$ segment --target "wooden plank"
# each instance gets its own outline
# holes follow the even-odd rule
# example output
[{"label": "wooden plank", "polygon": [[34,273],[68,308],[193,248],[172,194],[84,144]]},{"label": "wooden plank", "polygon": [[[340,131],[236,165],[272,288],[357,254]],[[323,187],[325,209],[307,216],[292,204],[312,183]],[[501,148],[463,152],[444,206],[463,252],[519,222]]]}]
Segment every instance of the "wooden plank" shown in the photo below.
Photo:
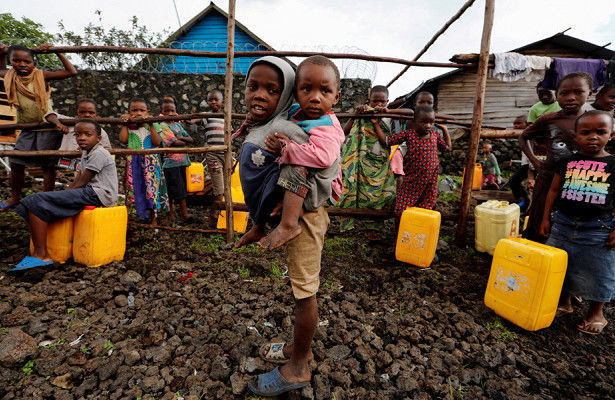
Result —
[{"label": "wooden plank", "polygon": [[226,215],[226,240],[228,244],[234,241],[234,231],[233,210],[231,190],[231,177],[233,170],[233,164],[231,148],[232,120],[233,78],[234,44],[235,46],[235,12],[236,0],[229,0],[227,32],[228,37],[227,42],[225,79],[224,116],[224,140],[226,148],[224,162],[223,176],[224,180],[224,191]]},{"label": "wooden plank", "polygon": [[466,229],[470,205],[471,188],[473,180],[474,170],[480,136],[480,127],[482,123],[483,111],[484,106],[483,101],[487,79],[488,62],[491,34],[494,16],[495,0],[486,0],[485,8],[483,29],[481,41],[481,46],[477,71],[477,78],[476,93],[468,149],[465,164],[465,172],[462,188],[461,203],[458,224],[456,234],[456,240],[458,244],[464,244],[466,237]]}]

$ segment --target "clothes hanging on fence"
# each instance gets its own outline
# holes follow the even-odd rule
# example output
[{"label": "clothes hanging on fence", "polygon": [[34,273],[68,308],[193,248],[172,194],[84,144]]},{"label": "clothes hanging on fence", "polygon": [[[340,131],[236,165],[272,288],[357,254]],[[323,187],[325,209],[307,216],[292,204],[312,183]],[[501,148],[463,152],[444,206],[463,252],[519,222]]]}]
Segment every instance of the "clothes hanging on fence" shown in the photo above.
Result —
[{"label": "clothes hanging on fence", "polygon": [[544,79],[541,84],[542,87],[555,90],[558,83],[564,76],[574,72],[584,72],[592,76],[594,84],[592,90],[595,90],[606,83],[606,64],[604,60],[600,59],[561,58],[553,58],[553,63],[550,69],[546,73]]},{"label": "clothes hanging on fence", "polygon": [[523,79],[527,81],[540,79],[544,73],[544,71],[548,69],[551,64],[552,59],[550,57],[532,56],[527,56],[513,52],[495,53],[495,66],[492,72],[492,77],[502,81],[509,82],[517,81]]}]

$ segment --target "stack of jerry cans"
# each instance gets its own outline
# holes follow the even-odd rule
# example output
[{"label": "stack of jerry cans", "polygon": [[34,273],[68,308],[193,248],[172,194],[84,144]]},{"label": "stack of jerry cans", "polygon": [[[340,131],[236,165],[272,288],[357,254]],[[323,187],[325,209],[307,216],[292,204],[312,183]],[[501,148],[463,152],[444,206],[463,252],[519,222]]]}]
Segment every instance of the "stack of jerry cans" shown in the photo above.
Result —
[{"label": "stack of jerry cans", "polygon": [[516,204],[510,204],[506,201],[490,200],[475,207],[475,246],[477,251],[482,252],[486,252],[493,255],[497,244],[500,239],[511,237],[517,237],[519,233],[520,207]]},{"label": "stack of jerry cans", "polygon": [[88,206],[79,214],[75,218],[74,230],[73,255],[74,261],[85,265],[89,267],[96,267],[107,264],[113,261],[122,260],[124,256],[126,245],[127,219],[127,210],[125,206],[107,207],[92,207]]},{"label": "stack of jerry cans", "polygon": [[402,214],[397,239],[395,254],[397,260],[423,268],[429,267],[434,258],[438,241],[441,217],[439,212],[416,207],[409,207]]},{"label": "stack of jerry cans", "polygon": [[[60,263],[64,263],[73,256],[74,221],[75,217],[68,217],[48,224],[46,243],[48,254],[54,262]],[[30,238],[30,253],[33,253],[33,243]]]},{"label": "stack of jerry cans", "polygon": [[497,245],[494,255],[484,300],[486,306],[492,309],[495,313],[526,330],[533,331],[550,326],[555,316],[567,267],[567,253],[563,250],[521,238],[500,239]]}]

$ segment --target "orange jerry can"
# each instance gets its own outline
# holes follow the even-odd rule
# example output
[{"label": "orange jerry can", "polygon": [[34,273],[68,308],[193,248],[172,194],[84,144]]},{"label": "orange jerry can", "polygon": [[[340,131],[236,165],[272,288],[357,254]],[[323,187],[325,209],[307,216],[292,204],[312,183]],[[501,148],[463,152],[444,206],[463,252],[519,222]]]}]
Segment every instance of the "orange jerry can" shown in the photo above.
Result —
[{"label": "orange jerry can", "polygon": [[[73,256],[74,221],[76,217],[69,217],[48,224],[46,243],[48,254],[54,262],[64,263]],[[32,253],[34,249],[32,240],[30,238],[30,253]]]},{"label": "orange jerry can", "polygon": [[497,314],[518,326],[529,331],[533,331],[550,326],[555,316],[566,272],[568,257],[567,253],[563,250],[521,238],[509,238],[499,240],[495,250],[484,299],[485,305],[491,309]]},{"label": "orange jerry can", "polygon": [[[246,232],[249,214],[248,212],[234,211],[233,214],[233,228],[235,232],[242,233]],[[233,202],[240,203],[244,203],[245,201],[243,193],[240,186],[238,187],[231,187],[231,194]],[[226,212],[224,210],[220,212],[217,223],[217,229],[227,229],[226,220]]]},{"label": "orange jerry can", "polygon": [[[480,163],[476,163],[475,166],[474,170],[474,174],[472,184],[472,190],[480,190],[482,186],[482,176],[483,178],[482,166]],[[465,169],[464,167],[463,173],[463,177],[465,177]]]},{"label": "orange jerry can", "polygon": [[202,163],[196,162],[192,162],[191,165],[186,167],[186,174],[187,192],[192,193],[202,191],[204,188],[204,167]]},{"label": "orange jerry can", "polygon": [[127,210],[125,206],[117,206],[115,207],[86,207],[81,213],[76,216],[74,227],[73,255],[74,261],[85,265],[89,267],[96,267],[108,264],[114,261],[123,259],[125,254],[127,225]]},{"label": "orange jerry can", "polygon": [[434,258],[439,237],[439,233],[441,217],[439,212],[416,207],[409,207],[402,214],[397,239],[395,254],[397,260],[423,268],[429,267]]}]

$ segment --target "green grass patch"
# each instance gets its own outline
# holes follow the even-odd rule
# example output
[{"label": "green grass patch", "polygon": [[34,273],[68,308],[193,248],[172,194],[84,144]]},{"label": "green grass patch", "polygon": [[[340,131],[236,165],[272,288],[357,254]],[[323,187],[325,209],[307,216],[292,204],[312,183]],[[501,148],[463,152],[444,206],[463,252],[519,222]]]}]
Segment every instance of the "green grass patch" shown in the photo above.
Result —
[{"label": "green grass patch", "polygon": [[511,331],[502,323],[501,319],[497,318],[492,322],[488,322],[484,324],[485,328],[489,331],[498,331],[500,335],[499,335],[498,339],[505,343],[516,340],[518,336],[517,334]]}]

